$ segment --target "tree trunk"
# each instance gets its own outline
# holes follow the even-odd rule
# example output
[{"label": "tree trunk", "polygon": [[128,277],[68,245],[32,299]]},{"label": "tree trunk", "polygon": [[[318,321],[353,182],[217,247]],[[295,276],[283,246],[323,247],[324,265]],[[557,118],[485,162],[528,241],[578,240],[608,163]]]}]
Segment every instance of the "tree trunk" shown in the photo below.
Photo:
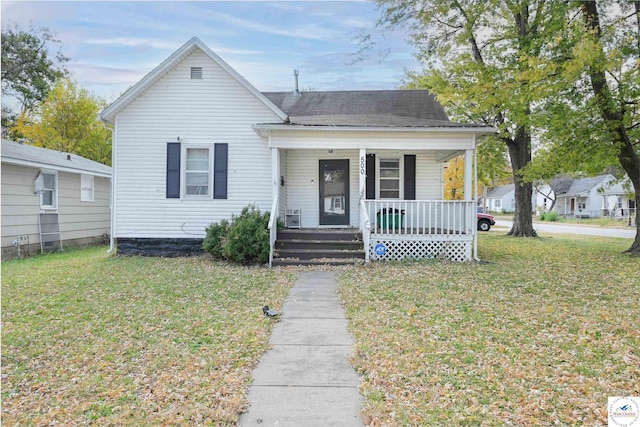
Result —
[{"label": "tree trunk", "polygon": [[[640,201],[640,159],[630,139],[623,120],[625,112],[622,108],[616,106],[608,84],[604,70],[592,66],[588,71],[592,88],[602,117],[608,129],[610,138],[618,150],[617,154],[619,162],[631,180],[635,192],[636,210],[636,234],[633,245],[626,251],[640,256],[640,217],[638,208]],[[582,1],[581,3],[584,20],[589,28],[595,30],[595,34],[599,41],[601,37],[601,31],[597,3],[590,1]],[[604,52],[600,46],[599,56],[604,57]]]},{"label": "tree trunk", "polygon": [[513,140],[507,141],[507,145],[512,165],[515,193],[515,199],[516,207],[512,227],[508,234],[509,236],[522,237],[532,237],[536,234],[533,229],[532,213],[532,198],[533,184],[530,182],[524,182],[519,173],[527,164],[531,162],[531,135],[526,131],[524,127],[519,127]]}]

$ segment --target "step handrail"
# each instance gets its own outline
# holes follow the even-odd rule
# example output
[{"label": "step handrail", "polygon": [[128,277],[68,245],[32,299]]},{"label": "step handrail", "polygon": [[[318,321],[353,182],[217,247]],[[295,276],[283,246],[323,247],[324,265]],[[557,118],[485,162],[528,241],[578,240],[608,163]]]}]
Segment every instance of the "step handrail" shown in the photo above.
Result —
[{"label": "step handrail", "polygon": [[360,229],[362,234],[363,244],[365,252],[365,263],[369,263],[370,259],[369,243],[371,231],[371,226],[368,209],[364,200],[365,199],[361,199],[359,204],[360,210]]}]

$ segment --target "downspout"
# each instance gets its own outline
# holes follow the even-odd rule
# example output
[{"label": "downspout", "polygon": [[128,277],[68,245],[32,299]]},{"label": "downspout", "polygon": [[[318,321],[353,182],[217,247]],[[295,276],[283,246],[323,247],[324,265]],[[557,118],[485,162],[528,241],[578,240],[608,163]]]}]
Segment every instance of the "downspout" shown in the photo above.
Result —
[{"label": "downspout", "polygon": [[[475,196],[477,201],[478,191],[478,173],[477,166],[478,160],[476,139],[475,138],[475,134],[473,134],[474,159],[474,169],[475,191]],[[481,262],[478,256],[478,231],[476,225],[475,229],[474,240],[474,246],[473,250],[474,254],[474,260],[477,262]],[[477,224],[477,217],[476,213],[473,213],[476,220],[473,224]]]},{"label": "downspout", "polygon": [[110,126],[107,122],[103,121],[103,126],[107,129],[111,131],[112,135],[112,168],[111,185],[110,200],[111,210],[110,215],[111,219],[110,230],[110,246],[107,253],[113,253],[115,249],[115,241],[114,237],[115,225],[115,193],[116,171],[115,165],[116,161],[116,156],[115,143],[116,139],[115,135],[116,131],[114,126]]}]

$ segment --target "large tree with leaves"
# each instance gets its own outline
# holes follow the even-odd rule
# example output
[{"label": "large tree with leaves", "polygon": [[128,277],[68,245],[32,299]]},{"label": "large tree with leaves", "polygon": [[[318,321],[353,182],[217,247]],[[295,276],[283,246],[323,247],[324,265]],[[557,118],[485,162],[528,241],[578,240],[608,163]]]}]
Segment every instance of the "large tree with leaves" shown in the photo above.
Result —
[{"label": "large tree with leaves", "polygon": [[95,161],[111,165],[111,133],[103,125],[98,117],[99,113],[106,105],[104,101],[78,86],[69,79],[62,79],[54,87],[32,117],[22,114],[12,130],[24,136],[28,142],[34,145],[65,152],[74,153]]},{"label": "large tree with leaves", "polygon": [[59,50],[53,51],[56,45],[61,44],[47,28],[24,30],[15,25],[2,28],[1,43],[1,69],[2,91],[3,96],[14,96],[20,104],[21,112],[28,111],[44,100],[55,83],[67,73],[64,64],[69,60]]},{"label": "large tree with leaves", "polygon": [[516,207],[513,226],[509,234],[515,236],[534,236],[532,220],[532,184],[523,179],[522,172],[532,159],[532,110],[541,97],[536,84],[541,79],[536,67],[547,41],[555,35],[558,19],[566,14],[567,5],[563,2],[539,0],[377,0],[385,12],[381,22],[392,25],[411,25],[414,44],[418,47],[418,57],[425,65],[424,74],[412,76],[411,85],[426,88],[437,94],[438,98],[448,109],[454,119],[485,123],[500,129],[496,139],[506,145],[513,172]]},{"label": "large tree with leaves", "polygon": [[[640,2],[575,0],[571,2],[563,23],[556,36],[548,41],[545,64],[540,68],[546,78],[539,91],[547,93],[544,102],[540,103],[536,118],[540,133],[542,146],[535,164],[530,165],[525,176],[529,179],[554,177],[557,173],[576,172],[599,174],[617,164],[631,180],[635,194],[636,207],[640,206]],[[636,237],[628,251],[640,255],[640,211],[636,210]]]}]

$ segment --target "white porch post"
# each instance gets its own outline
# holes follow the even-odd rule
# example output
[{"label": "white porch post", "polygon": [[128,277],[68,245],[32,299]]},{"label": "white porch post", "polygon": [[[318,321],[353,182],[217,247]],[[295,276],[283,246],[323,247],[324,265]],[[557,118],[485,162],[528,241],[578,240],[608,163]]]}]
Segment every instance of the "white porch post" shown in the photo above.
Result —
[{"label": "white porch post", "polygon": [[271,148],[272,166],[272,205],[270,213],[270,218],[268,226],[270,238],[270,243],[269,266],[272,266],[275,242],[277,237],[277,221],[279,208],[278,208],[280,188],[279,184],[280,170],[280,163],[279,148]]},{"label": "white porch post", "polygon": [[362,148],[359,151],[359,201],[366,199],[366,149]]},{"label": "white porch post", "polygon": [[473,165],[473,149],[465,150],[465,154],[464,165],[465,163],[464,172],[464,197],[466,201],[472,201],[473,199],[472,189]]},{"label": "white porch post", "polygon": [[279,187],[280,167],[280,153],[278,148],[271,148],[272,166],[272,195],[274,200],[279,199],[280,185]]}]

